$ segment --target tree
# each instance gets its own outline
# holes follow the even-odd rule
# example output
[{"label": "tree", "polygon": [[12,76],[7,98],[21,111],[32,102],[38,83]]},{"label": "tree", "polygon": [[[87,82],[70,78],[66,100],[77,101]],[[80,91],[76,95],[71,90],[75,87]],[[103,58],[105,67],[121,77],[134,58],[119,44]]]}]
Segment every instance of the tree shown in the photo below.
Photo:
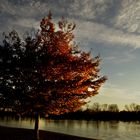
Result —
[{"label": "tree", "polygon": [[101,110],[101,105],[99,103],[95,102],[92,106],[92,110],[95,112],[100,112]]},{"label": "tree", "polygon": [[13,112],[18,113],[22,115],[27,114],[32,114],[36,116],[35,131],[37,135],[36,135],[39,140],[38,129],[38,125],[39,115],[62,114],[68,112],[72,112],[77,110],[86,103],[86,98],[93,96],[97,94],[99,89],[106,79],[106,77],[99,76],[99,71],[100,57],[98,56],[91,59],[90,53],[82,52],[73,42],[74,34],[73,36],[73,31],[75,27],[75,24],[69,23],[63,19],[57,23],[59,28],[57,31],[51,17],[51,13],[50,12],[47,18],[43,18],[40,24],[41,30],[37,33],[35,37],[27,36],[22,42],[17,32],[15,31],[10,32],[8,35],[4,35],[3,45],[0,48],[0,63],[1,67],[0,72],[0,102],[2,108],[11,108]]},{"label": "tree", "polygon": [[125,105],[125,110],[129,112],[139,112],[140,110],[140,105],[139,105],[135,103],[131,103],[128,107],[128,105]]},{"label": "tree", "polygon": [[108,104],[102,104],[101,109],[103,111],[108,111]]},{"label": "tree", "polygon": [[117,104],[110,104],[108,107],[108,111],[111,112],[119,112],[119,109]]},{"label": "tree", "polygon": [[126,111],[130,112],[131,110],[129,106],[127,105],[124,106],[124,107]]}]

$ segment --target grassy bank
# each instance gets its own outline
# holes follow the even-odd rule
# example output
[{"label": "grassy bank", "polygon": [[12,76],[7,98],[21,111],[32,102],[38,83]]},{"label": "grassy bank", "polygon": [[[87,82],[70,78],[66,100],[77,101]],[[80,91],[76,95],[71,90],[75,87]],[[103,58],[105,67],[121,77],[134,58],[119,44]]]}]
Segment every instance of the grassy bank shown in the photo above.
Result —
[{"label": "grassy bank", "polygon": [[[33,140],[33,130],[29,129],[13,128],[8,127],[4,127],[0,126],[0,140]],[[52,132],[40,130],[40,140],[94,140],[92,139],[86,138],[75,136],[74,136],[63,134]]]}]

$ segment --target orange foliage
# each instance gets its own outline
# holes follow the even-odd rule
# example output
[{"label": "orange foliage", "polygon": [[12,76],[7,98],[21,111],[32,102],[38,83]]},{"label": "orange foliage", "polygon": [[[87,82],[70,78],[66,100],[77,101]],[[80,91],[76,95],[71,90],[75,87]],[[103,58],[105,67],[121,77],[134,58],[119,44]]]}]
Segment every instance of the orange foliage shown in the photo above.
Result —
[{"label": "orange foliage", "polygon": [[[60,114],[66,112],[77,110],[81,105],[85,104],[84,100],[81,99],[86,99],[87,97],[92,96],[98,93],[98,91],[101,86],[101,84],[105,82],[106,78],[107,77],[101,77],[98,75],[99,71],[98,67],[100,62],[100,58],[98,56],[94,58],[91,58],[90,53],[82,52],[76,53],[77,50],[73,49],[75,48],[74,44],[70,43],[73,40],[74,36],[72,32],[75,28],[75,24],[69,23],[65,20],[62,17],[62,20],[58,22],[59,31],[55,31],[55,29],[54,25],[52,21],[51,15],[50,15],[46,18],[42,19],[41,24],[41,36],[43,36],[44,47],[48,48],[47,49],[47,52],[49,55],[51,59],[49,59],[49,64],[42,69],[42,73],[45,73],[46,79],[48,79],[48,84],[46,84],[46,93],[47,95],[49,90],[51,92],[55,94],[50,94],[50,98],[48,98],[49,105],[48,103],[47,106],[47,111],[49,111],[49,113],[56,114]],[[88,87],[92,87],[92,91],[88,91]]]}]

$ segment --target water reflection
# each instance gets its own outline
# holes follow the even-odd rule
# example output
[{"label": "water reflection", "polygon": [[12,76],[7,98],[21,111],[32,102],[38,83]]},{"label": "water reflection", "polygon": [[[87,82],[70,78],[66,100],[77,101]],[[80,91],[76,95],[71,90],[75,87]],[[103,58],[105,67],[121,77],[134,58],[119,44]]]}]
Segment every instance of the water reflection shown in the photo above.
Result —
[{"label": "water reflection", "polygon": [[[72,135],[82,136],[85,137],[102,139],[109,140],[122,140],[120,139],[127,140],[139,140],[140,138],[140,132],[139,134],[140,128],[140,122],[130,122],[112,121],[94,121],[76,120],[50,120],[40,119],[40,129],[45,130],[57,132],[64,133]],[[17,120],[16,118],[3,117],[5,118],[0,118],[0,125],[6,126],[17,127],[28,128],[33,129],[34,127],[34,120],[26,119],[21,119]]]}]

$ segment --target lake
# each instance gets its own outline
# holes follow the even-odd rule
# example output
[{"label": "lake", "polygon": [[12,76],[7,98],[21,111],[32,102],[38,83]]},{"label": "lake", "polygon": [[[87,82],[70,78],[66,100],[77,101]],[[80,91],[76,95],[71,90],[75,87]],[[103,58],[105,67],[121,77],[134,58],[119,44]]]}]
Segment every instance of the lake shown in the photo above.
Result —
[{"label": "lake", "polygon": [[[73,135],[81,136],[90,138],[94,138],[106,140],[140,140],[140,122],[131,122],[113,121],[95,121],[77,120],[52,120],[40,119],[40,123],[39,128],[42,130],[52,131],[62,133]],[[3,126],[13,127],[26,128],[33,129],[34,127],[34,120],[26,119],[23,120],[23,119],[16,120],[11,118],[5,117],[4,118],[0,118],[0,125]]]}]

